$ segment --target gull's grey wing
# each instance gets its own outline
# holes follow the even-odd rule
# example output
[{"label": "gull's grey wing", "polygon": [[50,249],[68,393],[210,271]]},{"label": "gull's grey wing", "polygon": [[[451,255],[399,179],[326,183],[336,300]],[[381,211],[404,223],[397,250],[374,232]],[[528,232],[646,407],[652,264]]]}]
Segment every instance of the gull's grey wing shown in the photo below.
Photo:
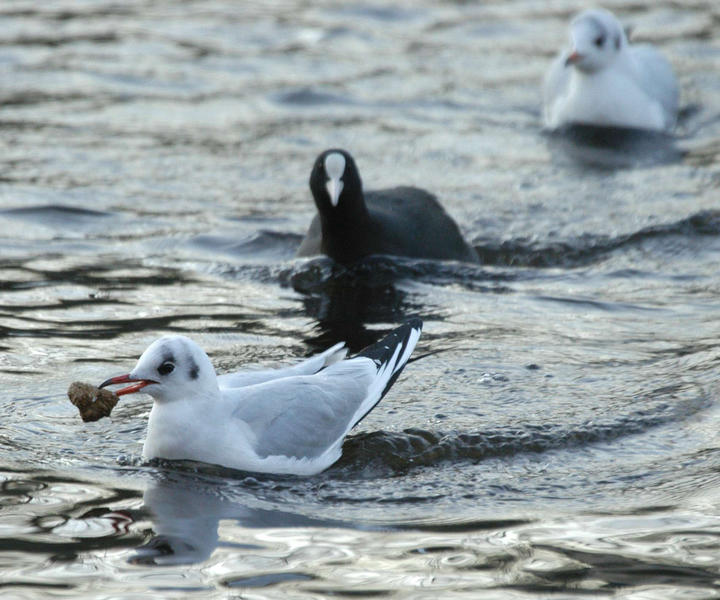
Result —
[{"label": "gull's grey wing", "polygon": [[423,324],[419,318],[412,318],[379,341],[363,350],[352,359],[337,362],[315,374],[279,379],[243,388],[221,390],[223,401],[229,403],[231,419],[238,419],[238,432],[247,436],[250,445],[259,457],[280,456],[313,459],[340,445],[347,432],[361,420],[383,397],[402,371],[420,336]]},{"label": "gull's grey wing", "polygon": [[232,413],[232,418],[243,420],[254,434],[254,439],[249,440],[255,452],[261,457],[280,455],[299,458],[313,458],[322,454],[340,440],[355,423],[355,416],[368,394],[377,375],[378,367],[370,358],[359,357],[337,363],[316,374],[292,377],[267,382],[237,390],[223,390],[223,397],[232,402],[237,402],[237,407]]},{"label": "gull's grey wing", "polygon": [[631,56],[636,68],[636,76],[641,87],[649,96],[657,100],[662,106],[666,116],[666,125],[671,128],[676,121],[679,104],[679,88],[671,66],[667,60],[657,51],[649,45],[640,45],[630,47]]},{"label": "gull's grey wing", "polygon": [[341,342],[321,353],[290,367],[275,369],[252,370],[225,374],[218,376],[218,384],[221,389],[238,388],[261,383],[272,380],[301,375],[311,375],[332,364],[344,358],[347,352],[345,345]]}]

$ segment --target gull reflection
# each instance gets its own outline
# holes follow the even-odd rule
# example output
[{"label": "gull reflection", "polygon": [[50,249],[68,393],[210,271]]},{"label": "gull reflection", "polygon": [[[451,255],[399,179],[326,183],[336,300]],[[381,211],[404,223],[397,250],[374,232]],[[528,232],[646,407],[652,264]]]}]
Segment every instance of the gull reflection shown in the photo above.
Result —
[{"label": "gull reflection", "polygon": [[676,144],[676,138],[666,133],[621,127],[602,127],[578,124],[563,127],[553,132],[546,132],[546,140],[555,162],[567,162],[585,167],[593,167],[603,169],[618,169],[675,163],[682,160],[684,152]]},{"label": "gull reflection", "polygon": [[[318,519],[275,508],[261,508],[250,504],[262,504],[252,494],[259,486],[247,488],[248,483],[258,484],[258,479],[250,477],[245,480],[212,478],[179,472],[161,471],[157,478],[150,482],[143,495],[144,508],[153,524],[154,537],[138,549],[129,561],[138,564],[172,565],[202,562],[210,557],[220,542],[218,528],[221,520],[235,520],[240,527],[257,528],[318,527],[342,527],[348,525],[338,521]],[[248,544],[247,548],[256,547]]]}]

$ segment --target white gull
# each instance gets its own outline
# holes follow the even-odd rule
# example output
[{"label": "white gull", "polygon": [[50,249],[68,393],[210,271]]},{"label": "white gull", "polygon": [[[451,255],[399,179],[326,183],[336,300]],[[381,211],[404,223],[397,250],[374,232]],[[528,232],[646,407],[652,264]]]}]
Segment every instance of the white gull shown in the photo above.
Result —
[{"label": "white gull", "polygon": [[546,127],[553,129],[569,124],[623,127],[669,132],[676,124],[679,96],[678,86],[669,63],[652,47],[645,45],[630,45],[622,26],[613,14],[603,9],[586,10],[572,20],[570,27],[570,48],[561,52],[553,63],[544,80],[544,121]]},{"label": "white gull", "polygon": [[184,336],[169,336],[158,339],[148,347],[131,373],[110,378],[99,386],[132,383],[115,393],[121,395],[143,391],[154,398],[143,450],[145,458],[188,459],[248,471],[281,474],[312,475],[326,469],[340,457],[345,436],[383,397],[403,369],[420,336],[422,325],[420,319],[413,319],[351,358],[342,360],[346,352],[342,343],[295,366],[276,370],[252,371],[217,376],[209,357],[196,343]]}]

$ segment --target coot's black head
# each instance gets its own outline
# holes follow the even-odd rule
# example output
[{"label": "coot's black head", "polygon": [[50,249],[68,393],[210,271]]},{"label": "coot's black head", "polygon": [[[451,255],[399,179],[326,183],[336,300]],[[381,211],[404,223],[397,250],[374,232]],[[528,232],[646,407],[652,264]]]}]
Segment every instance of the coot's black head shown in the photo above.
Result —
[{"label": "coot's black head", "polygon": [[364,206],[362,194],[362,183],[354,160],[349,153],[341,149],[329,149],[320,154],[315,162],[310,176],[309,185],[319,212],[324,215],[330,215],[336,212],[347,212]]}]

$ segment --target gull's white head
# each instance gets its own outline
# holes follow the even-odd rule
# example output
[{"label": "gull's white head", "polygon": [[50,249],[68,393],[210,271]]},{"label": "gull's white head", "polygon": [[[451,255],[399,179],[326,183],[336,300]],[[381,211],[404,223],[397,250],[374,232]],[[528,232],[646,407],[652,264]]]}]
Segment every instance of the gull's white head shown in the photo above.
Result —
[{"label": "gull's white head", "polygon": [[143,391],[159,401],[171,401],[176,399],[215,394],[218,389],[215,370],[208,356],[195,342],[184,336],[163,336],[151,344],[140,357],[134,369],[128,374],[111,378],[102,383],[100,387],[116,384],[129,383],[134,384],[116,391],[117,396]]},{"label": "gull's white head", "polygon": [[326,187],[330,198],[330,202],[333,207],[338,206],[340,195],[342,192],[344,185],[342,178],[345,172],[346,164],[346,159],[340,152],[331,152],[325,156],[324,163],[324,167],[327,178]]},{"label": "gull's white head", "polygon": [[598,71],[612,64],[621,53],[627,45],[627,40],[621,24],[611,12],[603,9],[594,9],[585,11],[573,19],[570,28],[570,35],[571,49],[566,61],[567,66],[573,66],[583,72],[590,73]]}]

